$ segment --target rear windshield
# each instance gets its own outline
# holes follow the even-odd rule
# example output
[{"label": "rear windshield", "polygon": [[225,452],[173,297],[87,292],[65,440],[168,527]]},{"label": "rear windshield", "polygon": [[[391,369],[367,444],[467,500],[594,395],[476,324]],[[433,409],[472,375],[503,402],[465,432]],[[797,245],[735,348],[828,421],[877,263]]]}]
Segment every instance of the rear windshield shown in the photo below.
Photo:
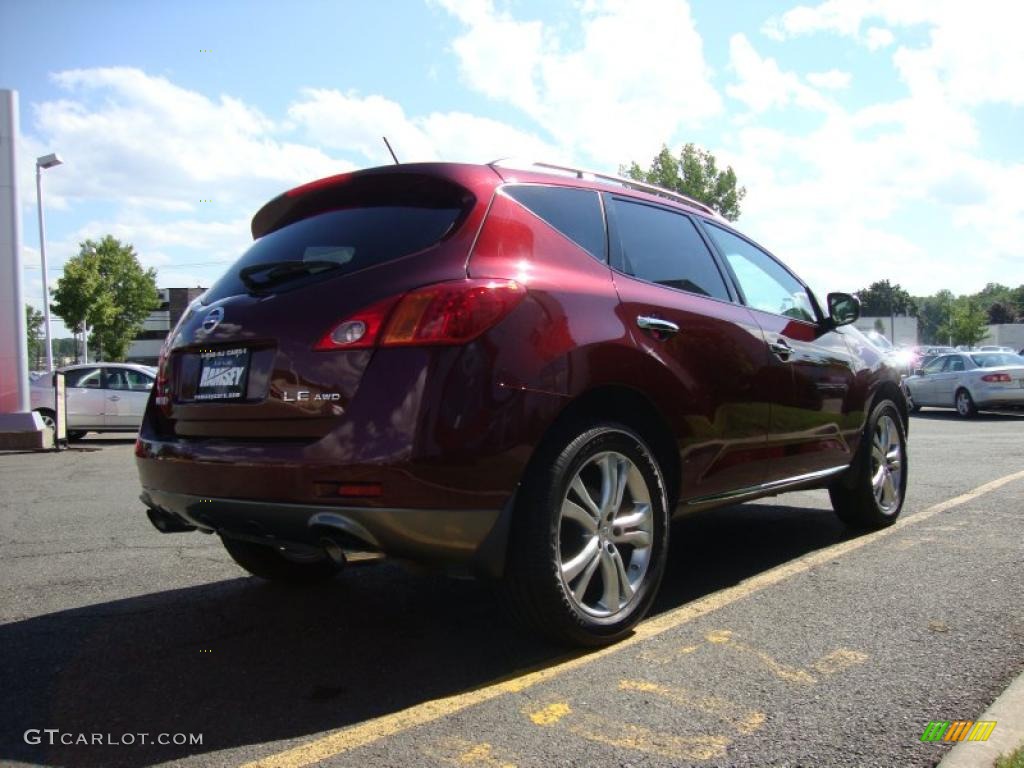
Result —
[{"label": "rear windshield", "polygon": [[317,280],[342,276],[427,249],[453,233],[472,204],[473,198],[462,189],[444,181],[422,177],[413,185],[407,177],[395,175],[393,183],[381,178],[353,180],[332,194],[321,193],[319,202],[326,210],[273,231],[255,242],[204,296],[204,304],[246,292],[260,294],[283,292]]},{"label": "rear windshield", "polygon": [[1024,358],[1018,355],[1009,353],[982,353],[971,355],[971,358],[976,365],[982,368],[987,368],[1007,366],[1017,366],[1024,365]]}]

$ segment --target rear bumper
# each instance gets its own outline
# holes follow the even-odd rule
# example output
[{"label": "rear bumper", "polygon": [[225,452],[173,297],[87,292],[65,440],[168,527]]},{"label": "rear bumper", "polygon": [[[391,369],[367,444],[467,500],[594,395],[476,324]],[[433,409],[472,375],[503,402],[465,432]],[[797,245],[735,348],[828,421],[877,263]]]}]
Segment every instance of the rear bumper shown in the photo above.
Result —
[{"label": "rear bumper", "polygon": [[282,545],[319,547],[325,538],[341,543],[343,550],[365,553],[379,552],[390,556],[437,564],[486,575],[499,575],[503,565],[504,542],[511,505],[504,509],[474,509],[452,510],[381,508],[283,503],[209,497],[147,489],[140,496],[147,506],[203,531]]},{"label": "rear bumper", "polygon": [[978,408],[991,408],[1024,407],[1024,388],[1001,386],[982,387],[971,393]]}]

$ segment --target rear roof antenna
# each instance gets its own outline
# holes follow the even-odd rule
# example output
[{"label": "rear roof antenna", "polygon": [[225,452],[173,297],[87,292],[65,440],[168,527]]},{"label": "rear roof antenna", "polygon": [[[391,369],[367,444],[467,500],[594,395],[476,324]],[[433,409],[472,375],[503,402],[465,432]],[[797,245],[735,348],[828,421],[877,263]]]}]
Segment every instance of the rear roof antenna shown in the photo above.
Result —
[{"label": "rear roof antenna", "polygon": [[384,142],[393,159],[395,164],[399,165],[400,163],[388,140],[386,136],[382,136]]}]

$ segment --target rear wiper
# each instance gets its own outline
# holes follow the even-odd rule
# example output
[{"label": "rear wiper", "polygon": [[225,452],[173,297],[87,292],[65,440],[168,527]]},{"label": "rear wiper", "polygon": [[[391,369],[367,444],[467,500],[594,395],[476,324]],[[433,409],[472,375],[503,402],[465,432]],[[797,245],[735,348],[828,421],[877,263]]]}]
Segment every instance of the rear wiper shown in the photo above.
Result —
[{"label": "rear wiper", "polygon": [[259,292],[270,287],[300,276],[317,274],[341,267],[338,262],[326,260],[311,260],[307,261],[286,261],[268,262],[249,266],[239,270],[239,278],[251,292]]}]

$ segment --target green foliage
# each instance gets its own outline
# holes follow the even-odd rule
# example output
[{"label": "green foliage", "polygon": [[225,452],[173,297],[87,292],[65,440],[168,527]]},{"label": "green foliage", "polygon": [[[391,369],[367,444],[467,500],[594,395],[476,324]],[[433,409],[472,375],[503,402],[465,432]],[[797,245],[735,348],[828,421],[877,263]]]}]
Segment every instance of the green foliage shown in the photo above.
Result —
[{"label": "green foliage", "polygon": [[887,317],[892,314],[903,316],[916,314],[917,307],[914,298],[898,284],[891,284],[889,280],[881,280],[873,283],[868,287],[854,293],[861,302],[862,317]]},{"label": "green foliage", "polygon": [[28,363],[30,368],[38,368],[45,355],[44,345],[45,337],[43,330],[44,314],[30,305],[25,305],[26,316]]},{"label": "green foliage", "polygon": [[91,328],[90,344],[102,351],[103,359],[112,361],[123,360],[130,342],[151,310],[159,306],[154,269],[142,269],[133,247],[108,235],[98,242],[87,240],[81,243],[80,252],[65,264],[64,273],[53,293],[53,310],[72,330],[81,331],[86,324]]},{"label": "green foliage", "polygon": [[980,343],[987,336],[987,315],[980,307],[976,300],[966,297],[960,297],[954,301],[952,308],[946,319],[938,329],[939,338],[952,339],[952,344],[974,346]]},{"label": "green foliage", "polygon": [[1000,755],[993,764],[993,768],[1024,768],[1024,742],[1011,753]]},{"label": "green foliage", "polygon": [[620,173],[624,176],[675,191],[709,205],[728,220],[733,221],[740,216],[740,204],[746,194],[745,187],[737,187],[737,177],[730,165],[723,171],[718,169],[716,158],[708,151],[689,143],[682,148],[678,158],[673,155],[665,145],[655,157],[649,169],[645,171],[635,162],[628,167],[620,166]]},{"label": "green foliage", "polygon": [[924,344],[949,344],[949,338],[940,336],[940,330],[948,318],[955,302],[955,298],[950,290],[941,290],[933,296],[914,298],[917,306],[918,332],[920,341]]}]

